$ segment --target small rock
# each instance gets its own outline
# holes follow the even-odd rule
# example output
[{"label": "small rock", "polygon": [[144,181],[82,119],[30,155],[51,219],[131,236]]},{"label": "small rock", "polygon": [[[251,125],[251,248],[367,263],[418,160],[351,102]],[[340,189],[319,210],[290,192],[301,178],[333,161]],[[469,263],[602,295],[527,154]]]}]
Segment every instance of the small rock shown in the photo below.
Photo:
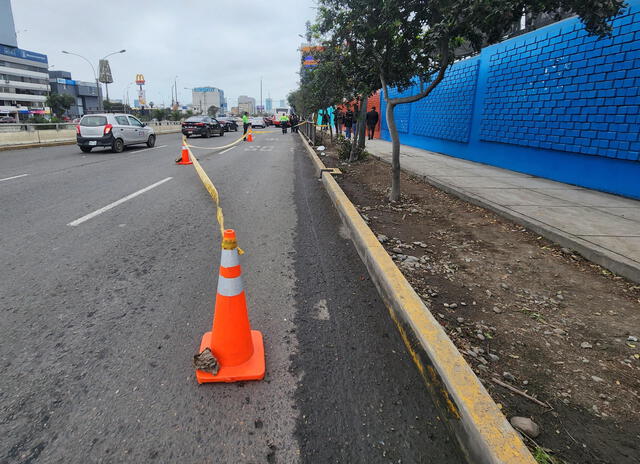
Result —
[{"label": "small rock", "polygon": [[451,309],[455,309],[459,306],[455,303],[453,303],[449,305],[449,308]]},{"label": "small rock", "polygon": [[556,328],[552,330],[554,334],[562,336],[567,334],[567,332],[562,329]]},{"label": "small rock", "polygon": [[628,336],[627,341],[632,342],[638,342],[638,337],[634,336]]},{"label": "small rock", "polygon": [[594,375],[595,376],[591,376],[591,379],[596,382],[604,382],[604,379],[603,379],[599,377]]},{"label": "small rock", "polygon": [[502,283],[500,284],[501,288],[502,288],[506,290],[510,288],[509,287],[506,283]]},{"label": "small rock", "polygon": [[409,212],[414,214],[419,212],[419,210],[415,208],[411,208],[409,211]]},{"label": "small rock", "polygon": [[466,320],[462,317],[459,317],[456,319],[458,323],[462,323]]},{"label": "small rock", "polygon": [[402,253],[402,249],[398,247],[395,247],[391,250],[395,253],[400,254]]},{"label": "small rock", "polygon": [[481,333],[477,333],[476,336],[478,339],[484,341],[485,339],[484,335]]},{"label": "small rock", "polygon": [[390,239],[385,235],[381,234],[377,236],[377,238],[380,243],[384,243],[388,241]]},{"label": "small rock", "polygon": [[492,353],[489,353],[488,355],[491,361],[495,362],[499,361],[500,358],[496,355]]},{"label": "small rock", "polygon": [[493,312],[498,314],[502,313],[502,309],[499,308],[494,306],[492,310],[493,310]]},{"label": "small rock", "polygon": [[589,349],[593,348],[593,345],[591,343],[587,342],[582,342],[580,346],[584,349]]},{"label": "small rock", "polygon": [[516,382],[516,378],[511,373],[507,372],[503,372],[503,378],[511,382]]},{"label": "small rock", "polygon": [[515,416],[510,419],[511,425],[516,429],[525,434],[531,438],[536,438],[540,433],[540,429],[538,425],[530,419],[523,417]]}]

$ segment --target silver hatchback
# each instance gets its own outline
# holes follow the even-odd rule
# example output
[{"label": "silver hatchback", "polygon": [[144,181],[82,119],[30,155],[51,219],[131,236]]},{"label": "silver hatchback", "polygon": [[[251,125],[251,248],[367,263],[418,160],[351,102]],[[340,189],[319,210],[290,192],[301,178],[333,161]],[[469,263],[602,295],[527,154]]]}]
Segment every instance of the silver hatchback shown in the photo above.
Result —
[{"label": "silver hatchback", "polygon": [[125,146],[139,144],[146,144],[149,148],[155,145],[156,137],[153,129],[142,122],[132,115],[124,114],[116,114],[107,113],[103,114],[93,114],[83,116],[76,128],[77,134],[77,143],[81,150],[86,153],[97,147],[110,147],[114,152],[119,153],[124,150]]}]

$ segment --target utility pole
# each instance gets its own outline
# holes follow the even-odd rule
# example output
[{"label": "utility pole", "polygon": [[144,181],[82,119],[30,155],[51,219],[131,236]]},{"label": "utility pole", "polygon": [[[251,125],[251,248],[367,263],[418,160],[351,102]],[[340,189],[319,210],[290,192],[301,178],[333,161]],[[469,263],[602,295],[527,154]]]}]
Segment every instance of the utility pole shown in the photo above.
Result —
[{"label": "utility pole", "polygon": [[262,89],[263,79],[261,75],[260,80],[260,104],[261,112],[264,112],[263,105],[263,96]]}]

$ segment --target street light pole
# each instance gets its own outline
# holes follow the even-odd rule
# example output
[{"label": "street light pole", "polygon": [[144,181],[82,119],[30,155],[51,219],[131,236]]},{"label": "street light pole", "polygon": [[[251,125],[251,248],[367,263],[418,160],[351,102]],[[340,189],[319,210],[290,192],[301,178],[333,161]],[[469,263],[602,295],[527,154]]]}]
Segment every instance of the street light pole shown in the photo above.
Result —
[{"label": "street light pole", "polygon": [[[104,110],[104,108],[100,94],[101,92],[100,85],[97,73],[94,66],[89,59],[83,56],[76,53],[70,52],[63,50],[62,53],[77,56],[83,59],[90,64],[91,67],[94,74],[97,89],[98,107],[99,112]],[[115,52],[109,54],[102,58],[102,60],[112,55],[127,52],[123,48],[122,50]],[[105,83],[107,95],[107,102],[109,101],[108,92],[108,87],[106,83]]]},{"label": "street light pole", "polygon": [[261,75],[260,80],[260,108],[262,113],[263,111],[263,91],[262,93],[263,85],[262,87],[263,79]]},{"label": "street light pole", "polygon": [[88,63],[89,63],[93,71],[96,84],[97,91],[98,105],[98,111],[102,111],[103,109],[102,100],[100,94],[100,87],[98,78],[94,65],[85,57],[81,55],[63,50],[62,53],[77,56],[83,59]]}]

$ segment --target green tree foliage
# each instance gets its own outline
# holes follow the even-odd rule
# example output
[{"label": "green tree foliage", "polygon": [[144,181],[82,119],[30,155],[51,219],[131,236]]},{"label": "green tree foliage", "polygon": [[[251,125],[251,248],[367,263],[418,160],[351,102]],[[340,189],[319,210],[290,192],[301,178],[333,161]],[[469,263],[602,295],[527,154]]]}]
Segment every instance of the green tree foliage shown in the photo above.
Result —
[{"label": "green tree foliage", "polygon": [[[377,76],[387,102],[386,117],[392,140],[392,184],[390,199],[397,202],[400,195],[400,168],[399,153],[400,143],[394,117],[395,106],[416,101],[428,95],[443,80],[447,68],[454,60],[454,50],[462,44],[468,44],[478,51],[483,46],[501,40],[512,24],[520,20],[523,13],[553,13],[560,10],[573,12],[579,16],[591,34],[606,35],[611,31],[610,20],[621,12],[625,0],[319,0],[318,19],[312,29],[324,42],[339,45],[348,75],[354,74],[365,80],[372,75]],[[389,86],[404,90],[414,86],[418,88],[412,95],[389,99]]]},{"label": "green tree foliage", "polygon": [[219,107],[213,105],[207,108],[207,114],[212,117],[215,117],[217,114],[219,110]]},{"label": "green tree foliage", "polygon": [[75,103],[75,99],[73,96],[66,94],[51,93],[46,100],[46,105],[50,107],[53,114],[59,117],[63,116],[66,111]]}]

